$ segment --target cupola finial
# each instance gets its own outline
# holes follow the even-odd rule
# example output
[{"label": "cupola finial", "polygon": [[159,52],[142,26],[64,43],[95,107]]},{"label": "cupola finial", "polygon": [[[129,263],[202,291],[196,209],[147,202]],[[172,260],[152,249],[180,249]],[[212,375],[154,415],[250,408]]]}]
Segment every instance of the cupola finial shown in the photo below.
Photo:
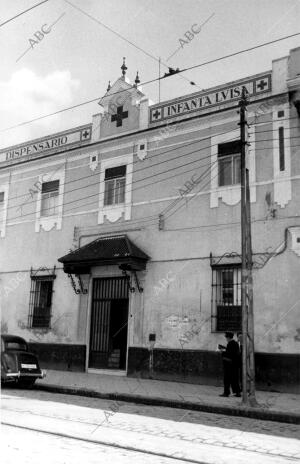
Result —
[{"label": "cupola finial", "polygon": [[108,93],[111,88],[111,84],[109,80],[107,90]]},{"label": "cupola finial", "polygon": [[135,82],[135,87],[137,87],[140,83],[139,75],[138,74],[138,70],[136,75]]},{"label": "cupola finial", "polygon": [[124,77],[125,79],[126,71],[128,69],[125,63],[125,57],[123,57],[123,63],[121,67],[123,79]]}]

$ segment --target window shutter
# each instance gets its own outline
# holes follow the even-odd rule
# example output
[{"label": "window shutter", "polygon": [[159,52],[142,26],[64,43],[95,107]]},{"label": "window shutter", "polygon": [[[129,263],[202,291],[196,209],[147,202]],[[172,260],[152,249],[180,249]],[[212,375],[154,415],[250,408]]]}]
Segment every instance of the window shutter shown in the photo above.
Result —
[{"label": "window shutter", "polygon": [[4,203],[4,192],[0,192],[0,204],[3,203]]}]

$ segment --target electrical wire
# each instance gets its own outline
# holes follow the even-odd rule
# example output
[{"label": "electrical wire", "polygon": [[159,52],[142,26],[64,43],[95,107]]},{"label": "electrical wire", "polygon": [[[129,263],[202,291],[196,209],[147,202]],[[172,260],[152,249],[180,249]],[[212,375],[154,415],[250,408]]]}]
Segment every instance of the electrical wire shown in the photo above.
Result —
[{"label": "electrical wire", "polygon": [[[126,184],[131,186],[133,183],[144,182],[144,181],[161,175],[180,168],[185,167],[192,164],[197,163],[202,160],[196,160],[186,163],[156,174],[151,175],[142,179]],[[100,199],[101,195],[97,191],[95,194],[89,195],[83,198],[74,200],[64,203],[64,207],[69,204],[76,203],[90,198],[97,197]],[[140,188],[144,188],[151,185],[164,181],[168,179],[168,178],[161,179],[142,186],[137,188],[133,188],[132,191],[138,190]],[[175,177],[181,174],[188,172],[194,171],[196,169],[194,168],[191,169],[183,172],[184,173],[179,173],[175,174]],[[76,190],[82,190],[83,188],[82,186],[65,193],[66,194],[70,193]],[[31,212],[21,216],[23,217],[36,214],[35,212]],[[25,203],[28,204],[35,204],[37,200],[33,200],[35,201]],[[101,183],[99,182],[93,185],[98,185]],[[106,195],[104,191],[102,196]],[[9,208],[17,208],[12,206]],[[11,218],[11,220],[16,219],[17,218]],[[208,163],[209,166],[212,163]],[[113,189],[117,191],[117,188]],[[91,184],[87,186],[88,188]],[[52,208],[47,208],[50,209]]]},{"label": "electrical wire", "polygon": [[[187,203],[194,199],[197,195],[199,192],[200,191],[196,192],[195,192],[192,197],[188,198],[185,198],[185,203],[182,203],[176,210],[171,213],[167,215],[166,214],[166,219],[168,219],[181,209],[182,207],[187,205]],[[212,177],[210,177],[206,184],[201,186],[201,190],[203,190],[206,186],[210,184],[212,180],[214,180],[219,174],[219,172],[218,172]],[[217,160],[216,162],[212,164],[211,168],[212,170],[213,166],[216,166]],[[204,176],[204,178],[208,176],[209,175],[211,170]]]},{"label": "electrical wire", "polygon": [[29,8],[25,10],[11,18],[7,20],[0,24],[0,28],[1,27],[17,18],[31,10],[49,1],[50,0],[44,0],[37,4],[36,4]]},{"label": "electrical wire", "polygon": [[[231,222],[215,224],[205,224],[197,226],[193,226],[189,227],[172,229],[164,229],[164,232],[178,232],[190,230],[191,231],[195,230],[196,233],[198,229],[208,228],[212,230],[220,230],[219,225],[221,229],[226,227],[229,226],[236,226],[241,224],[240,220],[235,222]],[[270,222],[273,220],[266,217],[261,217],[263,218],[253,219],[251,220],[251,224],[261,222]],[[273,219],[276,220],[296,219],[300,219],[300,215],[290,215],[289,216],[281,217],[277,217]]]},{"label": "electrical wire", "polygon": [[[169,69],[169,66],[161,60],[160,60],[156,57],[122,35],[96,18],[80,8],[68,0],[63,0],[67,3],[98,24],[117,36],[146,55],[147,56],[158,63],[160,62],[162,65]],[[194,85],[200,89],[201,90],[196,84],[191,82],[188,78],[179,74],[179,78],[180,77],[185,80],[190,84]]]},{"label": "electrical wire", "polygon": [[[191,145],[195,143],[204,141],[205,140],[209,140],[213,137],[226,134],[240,129],[236,128],[234,129],[230,129],[223,132],[215,133],[205,137],[201,137],[190,142],[186,145],[185,141],[176,143],[175,147],[165,151],[157,153],[156,155],[152,155],[151,157],[147,157],[147,160],[150,160],[155,157],[168,153],[172,151],[177,150],[179,145],[184,144],[183,147]],[[254,134],[255,135],[262,133],[273,132],[279,129],[269,129],[265,131],[261,131],[249,132],[249,137]],[[76,182],[80,180],[87,179],[93,176],[95,174],[90,174],[90,175],[81,177],[73,181],[69,181],[64,183],[65,186],[69,183]],[[15,199],[23,197],[28,196],[28,193],[12,197],[11,199]],[[11,166],[1,166],[0,170],[5,169],[9,169]],[[299,128],[298,126],[294,126],[289,128],[290,130]],[[148,165],[147,167],[134,171],[137,172],[144,169],[148,169]],[[169,161],[166,160],[156,164],[161,164]],[[297,138],[297,137],[286,137],[283,139]],[[32,162],[36,161],[35,158],[27,161]],[[130,164],[138,163],[140,161],[137,160]],[[257,142],[266,141],[266,140],[262,139]],[[184,154],[177,157],[185,156],[188,154]],[[72,150],[78,149],[80,147],[76,147]],[[209,148],[215,145],[210,145],[210,146],[206,148]],[[86,145],[83,147],[87,147],[90,145]],[[65,153],[61,152],[57,155]],[[148,150],[155,150],[155,148]]]},{"label": "electrical wire", "polygon": [[[205,186],[201,186],[201,190],[211,183],[212,180],[216,178],[219,174],[219,172],[217,172],[215,176],[214,176],[210,179],[209,180]],[[166,216],[166,219],[170,217],[177,212],[180,208],[184,206],[184,204],[182,205],[169,215]],[[186,200],[189,201],[191,201],[196,195],[197,197],[197,193],[192,197]],[[163,214],[164,214],[164,212],[160,213]],[[295,137],[298,138],[300,137]],[[212,166],[213,168],[213,163]],[[272,148],[274,148],[273,146]],[[251,151],[250,149],[249,151]],[[256,149],[255,150],[256,152]],[[198,192],[199,194],[199,191]]]},{"label": "electrical wire", "polygon": [[188,67],[180,71],[181,72],[185,72],[185,71],[194,69],[210,64],[235,56],[251,51],[270,45],[276,43],[280,42],[280,41],[300,35],[300,32],[298,32],[293,34],[267,42],[245,49],[221,57],[217,59],[210,60],[190,67]]},{"label": "electrical wire", "polygon": [[[184,198],[187,196],[181,195],[181,198],[176,199],[161,212],[160,214],[164,215],[175,206]],[[197,179],[197,183],[201,181],[199,179],[202,181],[208,174],[210,174],[212,168],[215,163],[214,161],[214,163],[210,163],[207,170],[203,171],[205,172],[201,174],[200,178]],[[184,186],[182,187],[185,187],[187,182],[186,182]],[[189,195],[189,192],[188,193]]]},{"label": "electrical wire", "polygon": [[[173,151],[187,147],[196,143],[202,142],[206,140],[210,140],[212,136],[205,136],[207,137],[200,138],[188,143],[183,142],[179,142],[176,147],[174,147],[163,152],[160,152],[147,158],[150,162],[154,158],[164,155]],[[181,154],[169,159],[161,161],[150,166],[141,167],[141,168],[134,171],[135,174],[141,171],[152,168],[164,163],[169,162],[194,153],[197,151],[205,150],[217,145],[217,144],[213,145],[209,145],[206,147],[198,148],[191,152]],[[74,182],[77,182],[81,180],[89,179],[97,175],[94,173],[87,176],[83,176],[76,179],[64,182],[63,185],[65,186]],[[232,129],[213,135],[218,136],[228,134],[240,129],[238,128]],[[11,197],[11,199],[16,199],[28,196],[28,193]],[[133,165],[141,162],[139,159],[127,165]],[[183,144],[183,146],[179,147],[177,146]],[[204,157],[209,159],[210,156]],[[94,184],[88,184],[91,185],[96,185]],[[234,138],[232,141],[236,140]]]},{"label": "electrical wire", "polygon": [[[206,158],[210,158],[211,154],[207,157],[202,158],[199,160],[195,160],[188,163],[183,164],[167,170],[141,179],[137,181],[132,182],[131,184],[142,182],[146,180],[151,178],[156,177],[174,170],[193,164]],[[162,182],[170,178],[176,177],[183,174],[191,171],[195,172],[195,168],[178,173],[173,176],[171,176],[151,182],[150,184],[143,185],[139,187],[133,188],[132,191],[135,191],[148,186],[151,185]],[[75,200],[68,202],[64,203],[64,207],[69,204],[76,203],[96,196],[101,197],[101,196],[97,191],[97,193],[87,196],[79,200]],[[209,171],[211,168],[211,162],[197,167],[203,168],[205,166],[209,166]],[[25,215],[21,214],[20,217],[29,216],[36,213],[32,212]],[[75,190],[82,190],[83,187],[79,187],[81,188],[70,190],[72,191],[66,192],[69,193]],[[168,205],[167,210],[168,212],[174,205]],[[36,199],[30,202],[24,204],[36,203]],[[9,219],[11,220],[18,219],[19,216]],[[177,202],[180,201],[182,198],[177,199],[173,201]],[[21,206],[18,206],[18,209],[23,207],[23,203]],[[16,206],[11,206],[8,208],[16,208]],[[201,177],[206,173],[202,173],[200,177]],[[91,184],[86,187],[89,187],[94,184]],[[97,185],[100,183],[98,182],[95,184]],[[77,206],[74,208],[76,209],[79,207]],[[80,206],[86,206],[85,204]],[[170,159],[166,161],[171,161]],[[206,149],[207,147],[202,148]]]},{"label": "electrical wire", "polygon": [[[176,160],[180,158],[185,157],[204,150],[210,149],[219,144],[214,144],[199,148],[190,152],[181,154],[174,157],[159,162],[149,166],[142,167],[134,171],[135,174],[148,169],[152,169],[157,166],[166,163]],[[156,173],[148,177],[144,177],[136,181],[134,181],[130,184],[141,182],[151,177],[154,177],[174,169],[191,164],[200,160],[196,160],[176,167],[160,173]],[[90,174],[90,175],[77,178],[77,179],[68,181],[63,183],[64,186],[77,182],[84,179],[88,179],[95,176],[95,174]],[[69,190],[67,193],[69,193],[96,185],[100,185],[102,182],[97,180],[95,183],[91,183],[74,189]],[[209,139],[213,136],[209,136],[202,139],[198,139],[180,148],[182,148],[198,142],[202,142],[204,140]],[[178,147],[174,148],[148,158],[150,161],[153,157],[160,156],[174,150],[178,149]],[[29,193],[23,194],[17,196],[11,197],[11,200],[15,200],[19,198],[27,197],[32,194]],[[201,158],[201,160],[207,159],[211,158],[211,154],[209,154]],[[298,139],[299,135],[294,137],[289,137],[283,138],[286,140],[294,139],[294,138]],[[274,139],[262,139],[258,142],[274,141]],[[230,133],[237,129],[227,131],[222,134]],[[227,142],[233,141],[237,141],[237,138],[233,138]],[[17,206],[13,205],[8,207],[8,209],[14,208]],[[35,199],[31,202],[26,202],[26,204],[35,203]],[[129,165],[139,162],[140,161],[135,161]],[[255,150],[262,150],[257,147]],[[273,144],[271,148],[276,148]],[[296,145],[290,145],[291,148]],[[266,147],[262,148],[265,149],[269,149]],[[254,151],[249,149],[249,152]],[[213,135],[215,136],[219,134]],[[204,167],[205,165],[201,166]]]},{"label": "electrical wire", "polygon": [[[146,81],[139,85],[147,85],[149,84],[187,71],[193,69],[220,61],[250,51],[284,40],[300,35],[300,32],[297,33],[293,34],[276,39],[275,40],[263,43],[256,46],[245,49],[211,60],[180,70],[174,74],[170,74],[169,76],[161,77]],[[59,110],[55,112],[51,113],[35,118],[31,120],[25,121],[16,125],[8,127],[9,128],[0,129],[0,132],[4,132],[8,130],[28,124],[69,110],[88,104],[103,97],[98,97],[91,100],[86,101],[76,105]],[[110,94],[110,96],[115,94],[124,92],[129,90],[127,89],[119,91]],[[136,88],[133,85],[132,88]]]},{"label": "electrical wire", "polygon": [[[158,220],[158,216],[157,215],[153,215],[151,216],[147,216],[134,220],[130,220],[130,225],[140,224],[143,223],[148,223],[150,226],[150,223],[155,224],[157,224]],[[267,220],[266,218],[263,218],[259,219],[254,221],[263,221]],[[77,206],[73,207],[75,208],[70,208],[67,213],[77,208]],[[300,216],[290,216],[289,217],[297,218]],[[120,224],[115,224],[116,228],[118,228]],[[162,182],[166,179],[162,179],[157,182]],[[198,192],[191,198],[193,199],[199,192]],[[177,210],[170,215],[169,216],[169,217],[177,212]],[[175,174],[175,175],[170,177],[175,177],[179,174]],[[115,225],[110,224],[110,228]],[[152,183],[148,184],[146,186],[154,184]],[[236,223],[227,223],[230,225]],[[89,203],[94,205],[95,203],[94,201],[93,203]],[[95,212],[99,211],[97,209]],[[191,171],[195,171],[193,170],[188,170]],[[182,206],[186,205],[186,203],[183,205]],[[87,214],[89,213],[91,212],[87,212]],[[88,204],[84,205],[87,206]],[[202,188],[203,190],[203,185]],[[281,218],[284,219],[286,218]]]}]

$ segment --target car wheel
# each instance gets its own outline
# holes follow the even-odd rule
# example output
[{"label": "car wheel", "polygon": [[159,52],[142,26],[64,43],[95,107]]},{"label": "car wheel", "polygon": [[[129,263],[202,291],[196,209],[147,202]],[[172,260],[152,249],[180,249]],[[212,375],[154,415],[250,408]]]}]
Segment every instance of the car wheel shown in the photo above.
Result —
[{"label": "car wheel", "polygon": [[18,384],[19,387],[24,388],[31,388],[34,384],[36,380],[35,378],[30,378],[28,379],[19,379]]}]

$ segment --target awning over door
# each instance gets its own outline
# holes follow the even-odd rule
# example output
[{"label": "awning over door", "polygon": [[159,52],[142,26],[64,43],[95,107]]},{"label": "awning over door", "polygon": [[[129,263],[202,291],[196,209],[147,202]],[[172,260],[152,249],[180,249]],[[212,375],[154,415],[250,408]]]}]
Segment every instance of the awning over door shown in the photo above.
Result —
[{"label": "awning over door", "polygon": [[118,265],[122,270],[135,271],[144,270],[149,257],[141,250],[125,235],[119,236],[102,237],[58,259],[59,262],[63,263],[64,271],[69,274],[89,274],[91,266]]}]

